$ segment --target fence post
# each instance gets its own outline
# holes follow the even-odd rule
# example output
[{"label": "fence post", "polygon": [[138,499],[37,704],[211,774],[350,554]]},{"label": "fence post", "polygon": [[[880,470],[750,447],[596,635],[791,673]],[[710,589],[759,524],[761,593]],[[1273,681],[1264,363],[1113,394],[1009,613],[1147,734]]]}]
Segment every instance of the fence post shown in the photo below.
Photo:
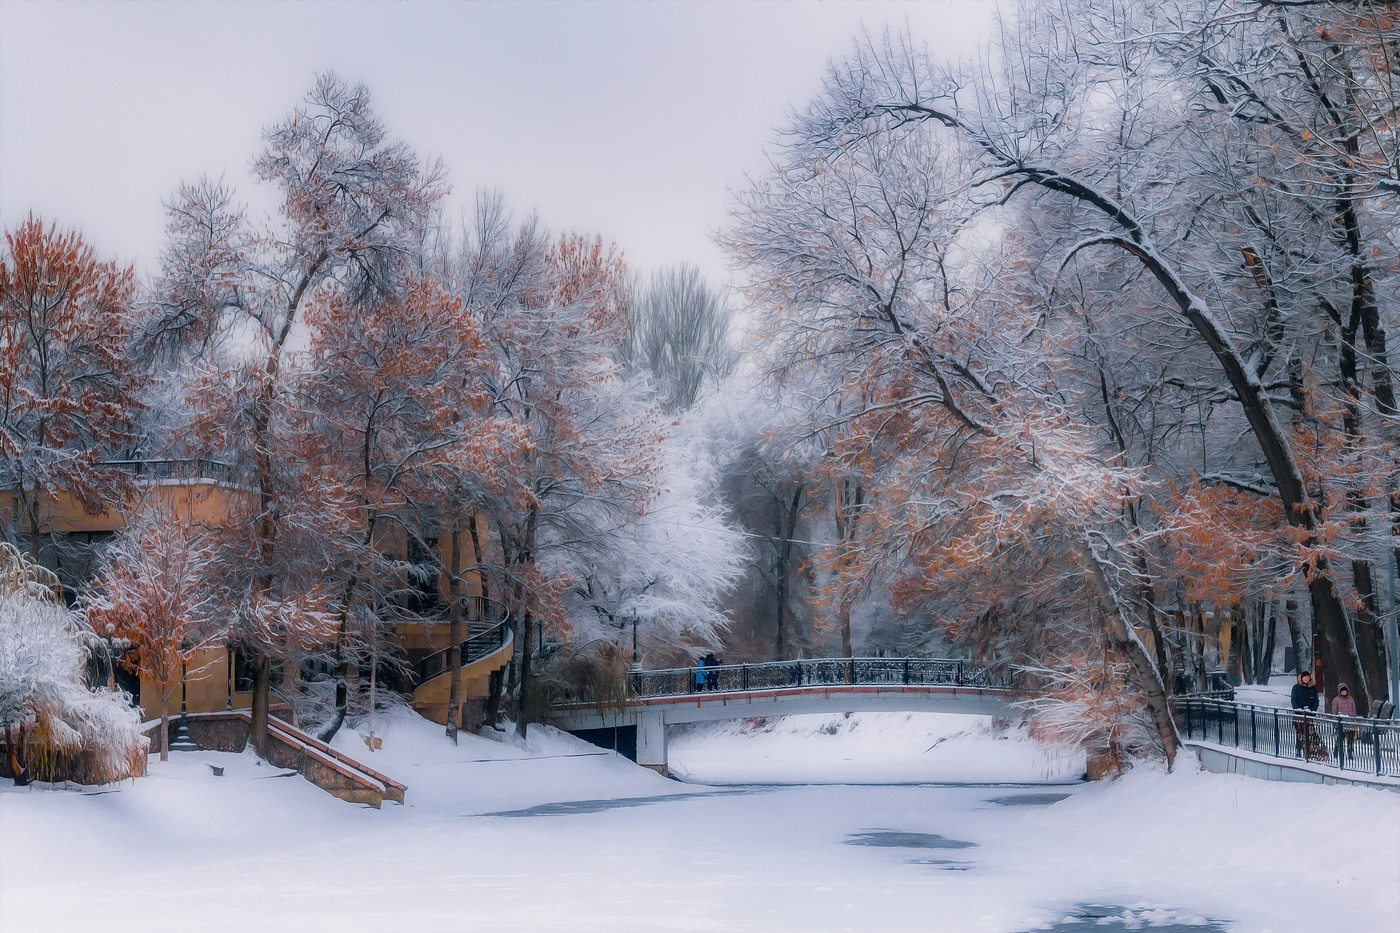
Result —
[{"label": "fence post", "polygon": [[1372,719],[1372,726],[1373,746],[1376,762],[1376,770],[1377,776],[1382,776],[1383,772],[1380,738],[1380,733],[1378,720]]},{"label": "fence post", "polygon": [[1216,715],[1218,744],[1224,746],[1223,731],[1223,711],[1217,702],[1215,711]]},{"label": "fence post", "polygon": [[1250,710],[1250,715],[1251,727],[1250,731],[1251,737],[1251,752],[1257,752],[1257,725],[1255,711],[1251,705]]},{"label": "fence post", "polygon": [[910,660],[907,656],[904,660],[903,671],[903,684],[907,686],[910,682]]},{"label": "fence post", "polygon": [[855,668],[855,662],[854,658],[848,659],[848,683],[853,685],[856,683]]},{"label": "fence post", "polygon": [[742,679],[742,687],[744,691],[748,691],[749,687],[749,672],[747,664],[741,665]]},{"label": "fence post", "polygon": [[1272,717],[1273,721],[1274,745],[1274,753],[1275,757],[1281,757],[1280,750],[1280,738],[1278,716],[1278,709],[1274,708]]}]

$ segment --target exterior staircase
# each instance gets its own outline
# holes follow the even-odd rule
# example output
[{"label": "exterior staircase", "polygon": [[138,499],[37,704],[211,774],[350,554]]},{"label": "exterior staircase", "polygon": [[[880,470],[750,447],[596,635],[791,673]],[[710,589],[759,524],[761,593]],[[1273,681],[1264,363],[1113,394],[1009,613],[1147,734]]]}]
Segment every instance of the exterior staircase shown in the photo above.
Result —
[{"label": "exterior staircase", "polygon": [[[460,653],[459,694],[464,703],[472,701],[483,702],[489,691],[489,676],[507,666],[513,654],[513,635],[509,626],[502,622],[477,629],[469,629],[468,638],[456,647]],[[413,667],[413,707],[422,716],[440,724],[446,724],[451,687],[450,666],[452,648],[448,647],[422,658]]]},{"label": "exterior staircase", "polygon": [[[269,717],[267,761],[277,767],[295,770],[307,780],[340,799],[379,808],[384,800],[403,804],[407,786],[382,774],[279,719]],[[182,717],[178,734],[189,743],[178,747],[172,740],[171,750],[205,750],[241,752],[247,744],[251,727],[251,714],[247,710],[189,713]],[[146,734],[156,743],[159,737],[159,719],[144,724]]]}]

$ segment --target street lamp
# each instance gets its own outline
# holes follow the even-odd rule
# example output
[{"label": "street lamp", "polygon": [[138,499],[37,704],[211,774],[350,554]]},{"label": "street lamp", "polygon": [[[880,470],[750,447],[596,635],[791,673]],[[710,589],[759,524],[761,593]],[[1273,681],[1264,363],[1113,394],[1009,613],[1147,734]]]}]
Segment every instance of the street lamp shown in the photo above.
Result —
[{"label": "street lamp", "polygon": [[1387,632],[1390,654],[1390,668],[1389,699],[1392,703],[1392,718],[1396,718],[1400,708],[1400,617],[1397,617],[1396,592],[1396,576],[1395,557],[1393,553],[1385,556],[1389,574],[1390,608]]},{"label": "street lamp", "polygon": [[632,618],[632,669],[635,670],[639,669],[638,632],[638,616],[634,609],[631,614]]}]

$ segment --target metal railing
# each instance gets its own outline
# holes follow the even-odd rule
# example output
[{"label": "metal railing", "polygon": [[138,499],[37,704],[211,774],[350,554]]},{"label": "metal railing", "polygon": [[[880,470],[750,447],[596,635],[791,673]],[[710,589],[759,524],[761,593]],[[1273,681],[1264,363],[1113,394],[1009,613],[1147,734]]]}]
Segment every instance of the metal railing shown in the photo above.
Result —
[{"label": "metal railing", "polygon": [[1322,764],[1348,771],[1362,772],[1379,776],[1400,777],[1400,721],[1337,716],[1191,697],[1175,700],[1174,705],[1183,724],[1186,737],[1275,757]]},{"label": "metal railing", "polygon": [[141,478],[153,480],[176,479],[206,479],[225,484],[232,482],[232,466],[221,462],[201,459],[158,459],[154,460],[119,460],[105,461],[103,465],[123,470]]},{"label": "metal railing", "polygon": [[633,696],[643,698],[812,686],[860,685],[865,686],[946,686],[1009,689],[1013,686],[1011,677],[994,673],[964,660],[903,658],[856,658],[852,659],[817,659],[629,672],[629,687]]},{"label": "metal railing", "polygon": [[[509,629],[505,622],[501,622],[485,630],[471,635],[456,647],[460,652],[460,663],[464,666],[497,650],[504,645]],[[422,659],[413,665],[413,683],[415,687],[448,672],[452,648],[449,646]]]}]

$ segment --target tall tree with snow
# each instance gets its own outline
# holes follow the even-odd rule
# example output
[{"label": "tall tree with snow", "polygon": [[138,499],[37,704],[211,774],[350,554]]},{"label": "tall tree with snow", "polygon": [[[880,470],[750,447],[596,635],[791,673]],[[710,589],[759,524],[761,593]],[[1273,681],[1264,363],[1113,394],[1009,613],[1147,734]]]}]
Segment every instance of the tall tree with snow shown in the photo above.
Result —
[{"label": "tall tree with snow", "polygon": [[314,296],[334,294],[354,308],[371,308],[400,294],[430,211],[443,192],[436,166],[425,167],[405,144],[391,140],[371,107],[368,90],[325,73],[296,111],[264,132],[265,148],[252,165],[260,180],[275,184],[281,199],[279,219],[264,226],[249,223],[226,187],[206,181],[183,186],[169,204],[168,243],[145,336],[153,353],[168,348],[192,358],[200,373],[193,395],[197,432],[211,451],[232,457],[255,498],[250,508],[230,522],[222,549],[225,584],[233,602],[233,635],[254,658],[253,744],[263,750],[273,661],[292,651],[324,644],[335,635],[335,598],[321,580],[357,543],[354,496],[326,462],[310,455],[319,445],[297,429],[290,388],[299,376],[294,337]]},{"label": "tall tree with snow", "polygon": [[169,749],[168,717],[171,696],[187,675],[186,666],[194,650],[211,637],[221,636],[220,593],[209,576],[215,555],[211,533],[169,507],[149,505],[126,526],[104,555],[104,567],[85,595],[88,621],[97,630],[129,644],[125,657],[136,673],[150,679],[159,697],[161,761],[167,760]]},{"label": "tall tree with snow", "polygon": [[49,508],[66,495],[82,508],[94,513],[118,504],[131,487],[124,473],[103,463],[137,440],[132,428],[140,407],[141,376],[129,357],[134,331],[134,271],[100,260],[79,233],[59,230],[31,214],[17,229],[6,233],[4,254],[0,256],[0,472],[11,496],[7,537],[25,543],[36,562],[44,554],[52,565],[59,559],[52,546]]}]

